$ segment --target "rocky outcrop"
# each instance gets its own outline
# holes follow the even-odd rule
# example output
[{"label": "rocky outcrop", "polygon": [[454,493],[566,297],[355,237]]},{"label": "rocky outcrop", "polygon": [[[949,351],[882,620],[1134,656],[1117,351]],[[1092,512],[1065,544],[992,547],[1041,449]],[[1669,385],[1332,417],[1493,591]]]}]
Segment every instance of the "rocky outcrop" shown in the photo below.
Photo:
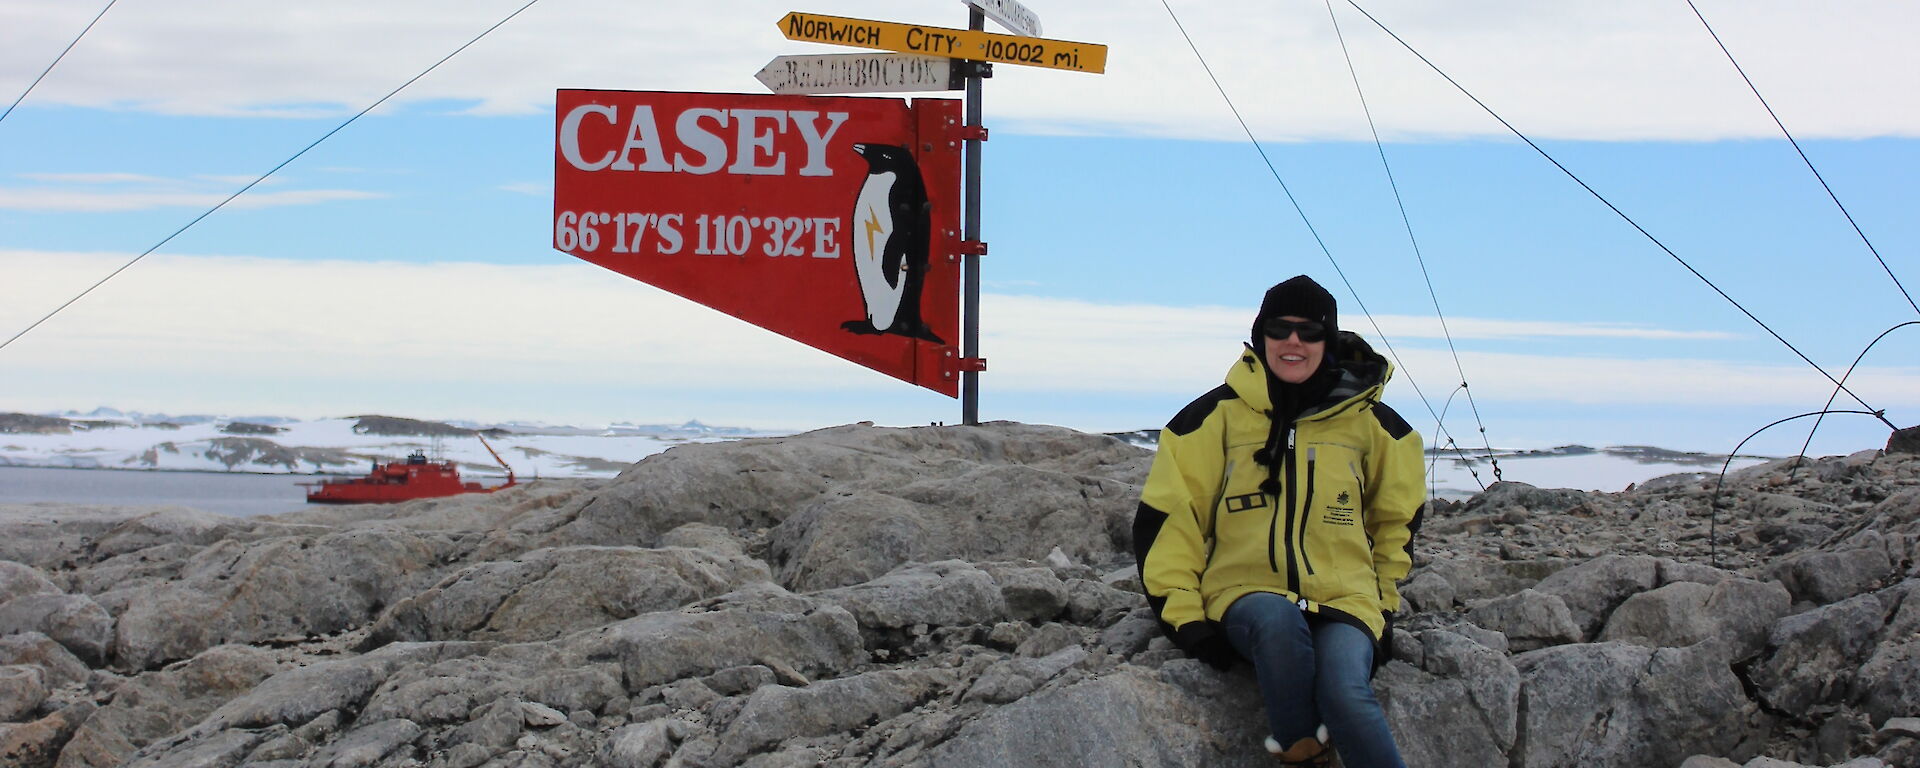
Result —
[{"label": "rocky outcrop", "polygon": [[[1222,673],[1184,656],[1161,636],[1134,577],[1129,526],[1150,453],[1108,437],[1024,424],[906,429],[848,426],[787,438],[680,446],[632,466],[611,482],[537,482],[489,495],[236,520],[184,510],[0,508],[0,764],[27,766],[814,766],[1268,765],[1259,693],[1246,664]],[[1868,453],[1803,463],[1777,462],[1730,475],[1721,491],[1691,475],[1608,495],[1502,483],[1463,503],[1436,502],[1420,539],[1391,658],[1373,684],[1410,766],[1915,766],[1920,750],[1920,455]]]},{"label": "rocky outcrop", "polygon": [[59,768],[109,768],[123,764],[135,750],[198,722],[221,704],[248,691],[277,671],[280,665],[273,660],[270,653],[245,646],[216,646],[181,664],[128,680],[115,689],[112,697],[83,722],[60,753]]},{"label": "rocky outcrop", "polygon": [[494,437],[506,434],[505,430],[496,428],[481,430],[453,426],[445,423],[379,415],[362,415],[355,417],[356,423],[352,428],[355,433],[389,436],[464,437],[479,434]]},{"label": "rocky outcrop", "polygon": [[83,661],[96,665],[103,664],[107,658],[107,651],[113,637],[114,619],[103,607],[85,595],[59,594],[38,594],[14,598],[0,605],[0,636],[34,632],[44,634],[59,643]]},{"label": "rocky outcrop", "polygon": [[365,625],[386,606],[436,581],[444,563],[460,546],[452,536],[404,531],[359,529],[314,536],[278,536],[250,541],[224,540],[197,551],[182,564],[179,578],[157,584],[112,588],[97,599],[118,613],[113,647],[115,666],[128,672],[150,669],[224,643],[266,643],[340,632]]},{"label": "rocky outcrop", "polygon": [[263,424],[259,424],[241,421],[233,421],[221,427],[220,431],[227,434],[238,435],[273,435],[286,431],[286,428]]},{"label": "rocky outcrop", "polygon": [[1724,657],[1711,647],[1651,648],[1615,643],[1598,643],[1555,647],[1517,656],[1513,660],[1522,677],[1521,735],[1516,746],[1518,765],[1543,766],[1674,764],[1698,753],[1721,755],[1757,751],[1763,744],[1768,725],[1753,702],[1746,698],[1740,682]]},{"label": "rocky outcrop", "polygon": [[691,548],[561,547],[531,551],[514,561],[480,563],[463,568],[428,589],[398,601],[375,620],[369,642],[375,646],[394,641],[469,639],[513,642],[551,639],[576,630],[597,627],[645,613],[669,610],[746,585],[771,580],[764,563],[738,554],[720,555]]},{"label": "rocky outcrop", "polygon": [[73,423],[64,418],[43,416],[13,412],[0,413],[0,433],[49,434],[70,434],[74,427]]},{"label": "rocky outcrop", "polygon": [[[217,437],[190,445],[205,447],[197,449],[204,458],[221,463],[230,471],[242,467],[256,471],[278,471],[295,472],[321,470],[363,463],[363,456],[341,449],[285,446],[265,437],[237,437]],[[158,466],[158,456],[150,453],[138,462],[149,466]],[[169,443],[155,448],[180,448]],[[241,435],[260,434],[255,432],[234,432]]]}]

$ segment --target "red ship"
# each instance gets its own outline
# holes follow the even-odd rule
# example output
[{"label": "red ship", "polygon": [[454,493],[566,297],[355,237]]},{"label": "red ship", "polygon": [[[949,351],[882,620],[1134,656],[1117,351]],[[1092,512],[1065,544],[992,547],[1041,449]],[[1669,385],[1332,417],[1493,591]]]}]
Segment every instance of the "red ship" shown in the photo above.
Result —
[{"label": "red ship", "polygon": [[488,488],[478,483],[462,481],[453,461],[430,461],[423,452],[415,451],[405,460],[374,465],[373,470],[365,477],[346,479],[331,479],[305,485],[311,486],[306,499],[311,503],[395,503],[416,499],[442,497],[468,493],[489,493],[516,485],[513,471],[482,437],[481,442],[507,472],[506,484]]}]

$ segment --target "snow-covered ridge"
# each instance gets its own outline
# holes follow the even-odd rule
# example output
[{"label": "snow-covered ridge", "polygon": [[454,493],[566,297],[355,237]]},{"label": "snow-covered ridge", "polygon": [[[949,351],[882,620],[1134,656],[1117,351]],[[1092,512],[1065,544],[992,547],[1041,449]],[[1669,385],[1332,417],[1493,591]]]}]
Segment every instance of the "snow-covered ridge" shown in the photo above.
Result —
[{"label": "snow-covered ridge", "polygon": [[359,416],[306,421],[285,417],[146,414],[99,407],[93,411],[40,414],[0,413],[0,466],[271,473],[363,473],[374,462],[400,459],[415,451],[459,463],[464,475],[505,476],[476,435],[484,435],[519,477],[611,477],[635,461],[677,444],[783,433],[704,425],[694,420],[680,425],[610,424],[601,428],[525,423],[433,422],[382,416]]},{"label": "snow-covered ridge", "polygon": [[[277,473],[363,474],[375,461],[399,460],[415,450],[460,463],[463,474],[476,478],[505,475],[474,434],[483,434],[520,477],[610,478],[638,460],[677,444],[787,434],[748,428],[711,426],[694,421],[673,425],[616,422],[598,428],[526,422],[425,421],[388,416],[357,416],[306,421],[285,417],[146,414],[99,407],[91,411],[38,414],[0,413],[0,466]],[[1490,459],[1484,451],[1429,450],[1430,483],[1436,496],[1463,498],[1496,481],[1493,462],[1498,461],[1501,478],[1540,486],[1612,491],[1659,477],[1682,473],[1717,474],[1727,457],[1642,446],[1593,447],[1570,445],[1540,450],[1495,450]],[[1143,448],[1155,449],[1157,429],[1112,434]],[[1767,457],[1741,456],[1732,461],[1735,469],[1763,461]]]},{"label": "snow-covered ridge", "polygon": [[[1435,447],[1428,448],[1429,479],[1434,495],[1445,498],[1465,498],[1500,479],[1523,482],[1540,487],[1609,491],[1622,491],[1629,485],[1674,475],[1714,476],[1728,463],[1727,455],[1680,451],[1640,445],[1595,448],[1576,444],[1544,449],[1466,449]],[[1150,450],[1157,446],[1158,429],[1114,434],[1118,438]],[[1766,461],[1771,457],[1741,455],[1733,457],[1730,469],[1738,469]]]}]

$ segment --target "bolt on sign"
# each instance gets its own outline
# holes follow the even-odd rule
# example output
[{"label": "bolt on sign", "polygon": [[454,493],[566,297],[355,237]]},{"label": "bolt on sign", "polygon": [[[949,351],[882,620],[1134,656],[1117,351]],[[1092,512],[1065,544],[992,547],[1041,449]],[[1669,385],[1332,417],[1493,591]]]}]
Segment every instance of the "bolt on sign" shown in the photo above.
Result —
[{"label": "bolt on sign", "polygon": [[554,248],[822,350],[948,396],[958,397],[959,270],[960,101],[944,99],[903,99],[562,89],[556,96]]}]

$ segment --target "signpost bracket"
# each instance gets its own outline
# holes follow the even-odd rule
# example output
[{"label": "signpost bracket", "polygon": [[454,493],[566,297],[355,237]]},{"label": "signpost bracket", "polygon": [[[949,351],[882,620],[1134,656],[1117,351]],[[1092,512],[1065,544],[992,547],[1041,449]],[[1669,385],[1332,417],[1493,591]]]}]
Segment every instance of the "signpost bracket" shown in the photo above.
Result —
[{"label": "signpost bracket", "polygon": [[957,370],[964,372],[984,372],[987,368],[987,360],[982,357],[961,357],[956,360]]},{"label": "signpost bracket", "polygon": [[968,78],[992,78],[992,63],[979,61],[959,59],[950,59],[949,64],[949,75],[948,90],[963,90]]},{"label": "signpost bracket", "polygon": [[956,242],[956,255],[963,256],[983,256],[988,254],[988,244],[983,241],[979,241],[961,240]]}]

